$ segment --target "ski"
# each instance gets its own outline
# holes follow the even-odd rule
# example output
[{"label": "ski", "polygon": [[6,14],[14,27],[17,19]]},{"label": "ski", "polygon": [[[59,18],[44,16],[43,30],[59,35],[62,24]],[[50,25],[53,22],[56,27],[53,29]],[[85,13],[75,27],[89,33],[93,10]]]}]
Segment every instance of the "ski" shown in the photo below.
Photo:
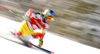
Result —
[{"label": "ski", "polygon": [[[33,48],[35,47],[36,48],[39,50],[41,50],[48,53],[49,54],[55,54],[53,52],[46,49],[40,47],[33,44],[29,43],[30,44],[34,47]],[[29,42],[24,42],[27,44]]]}]

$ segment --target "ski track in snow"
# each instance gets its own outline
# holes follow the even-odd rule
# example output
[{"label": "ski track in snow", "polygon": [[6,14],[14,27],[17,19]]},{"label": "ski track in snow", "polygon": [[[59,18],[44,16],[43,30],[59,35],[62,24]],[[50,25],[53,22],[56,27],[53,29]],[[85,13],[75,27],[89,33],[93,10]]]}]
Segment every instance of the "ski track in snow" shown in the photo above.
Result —
[{"label": "ski track in snow", "polygon": [[[100,54],[100,49],[99,49],[92,47],[82,44],[79,43],[71,40],[60,37],[58,37],[58,36],[47,31],[45,36],[44,39],[44,45],[42,47],[48,50],[52,51],[56,54]],[[20,45],[16,43],[14,43],[10,41],[8,41],[0,37],[0,54],[2,53],[3,54],[45,54],[45,52],[34,50],[36,49],[31,49],[27,47]],[[18,22],[8,19],[5,18],[0,16],[0,36],[13,40],[17,41],[18,42],[22,42],[17,39],[13,37],[12,36],[9,31],[17,31],[15,30],[19,29],[20,25],[20,22]]]}]

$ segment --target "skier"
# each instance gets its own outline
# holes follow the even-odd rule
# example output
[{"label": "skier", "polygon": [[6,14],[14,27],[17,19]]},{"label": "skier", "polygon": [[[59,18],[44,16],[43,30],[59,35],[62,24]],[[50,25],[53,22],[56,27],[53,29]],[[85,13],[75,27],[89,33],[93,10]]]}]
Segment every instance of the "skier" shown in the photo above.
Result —
[{"label": "skier", "polygon": [[[25,19],[26,20],[22,21],[20,29],[19,28],[18,32],[13,32],[13,35],[19,38],[28,42],[29,42],[29,39],[33,38],[32,39],[36,38],[39,39],[39,44],[37,45],[41,47],[43,44],[43,39],[47,28],[49,28],[49,22],[55,19],[52,18],[56,15],[55,14],[54,11],[50,9],[46,9],[43,13],[35,12],[34,13],[32,9],[29,9],[25,14]],[[41,29],[42,31],[42,33],[35,32],[36,29]],[[31,47],[30,45],[29,47]]]}]

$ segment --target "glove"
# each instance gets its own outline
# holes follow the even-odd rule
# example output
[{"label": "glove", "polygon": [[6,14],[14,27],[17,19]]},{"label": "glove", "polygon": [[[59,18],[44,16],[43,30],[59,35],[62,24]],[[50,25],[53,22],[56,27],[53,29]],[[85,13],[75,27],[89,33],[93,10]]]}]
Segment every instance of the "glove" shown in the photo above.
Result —
[{"label": "glove", "polygon": [[39,42],[38,46],[40,46],[40,48],[43,44],[43,40],[39,40]]}]

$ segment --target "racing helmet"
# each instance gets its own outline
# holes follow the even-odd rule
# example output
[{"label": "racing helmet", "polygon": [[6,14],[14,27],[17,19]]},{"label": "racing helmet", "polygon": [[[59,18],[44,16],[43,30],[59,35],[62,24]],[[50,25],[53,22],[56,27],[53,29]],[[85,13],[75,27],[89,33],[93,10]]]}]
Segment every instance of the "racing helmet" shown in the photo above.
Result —
[{"label": "racing helmet", "polygon": [[52,18],[56,16],[55,15],[54,11],[50,9],[46,9],[43,13],[44,16],[43,17],[45,20],[46,18],[51,21],[55,19]]}]

